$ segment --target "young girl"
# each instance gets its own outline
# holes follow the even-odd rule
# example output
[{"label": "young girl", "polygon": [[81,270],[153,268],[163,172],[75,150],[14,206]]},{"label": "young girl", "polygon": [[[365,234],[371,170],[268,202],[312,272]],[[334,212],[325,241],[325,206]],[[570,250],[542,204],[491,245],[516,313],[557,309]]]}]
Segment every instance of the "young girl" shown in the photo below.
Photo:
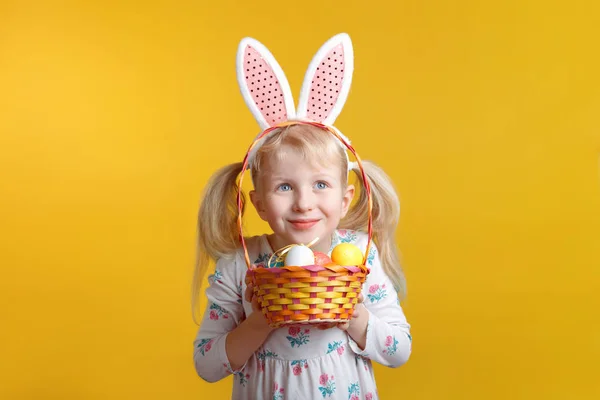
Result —
[{"label": "young girl", "polygon": [[[296,325],[274,329],[269,326],[250,287],[245,286],[246,264],[239,237],[237,195],[237,179],[243,168],[242,162],[226,166],[212,177],[205,192],[198,219],[198,261],[194,278],[192,307],[196,316],[198,292],[210,260],[216,260],[215,273],[209,276],[210,285],[206,291],[208,305],[194,344],[194,360],[197,373],[206,381],[213,382],[234,374],[232,399],[378,399],[371,361],[396,368],[408,360],[411,350],[410,329],[399,303],[405,292],[404,276],[400,267],[394,236],[399,216],[399,202],[389,178],[380,168],[366,161],[361,164],[371,187],[373,214],[373,236],[375,243],[367,256],[368,276],[351,322],[342,324]],[[254,188],[250,193],[250,200],[261,218],[267,221],[274,233],[245,239],[250,259],[254,264],[277,268],[278,264],[270,260],[273,253],[286,245],[305,243],[320,238],[311,249],[329,254],[338,243],[353,243],[365,252],[368,236],[363,231],[367,225],[368,199],[361,178],[358,201],[351,206],[356,187],[348,183],[349,171],[361,172],[357,164],[349,162],[344,141],[349,144],[346,136],[332,134],[328,129],[341,110],[349,90],[352,73],[352,47],[348,35],[342,34],[332,38],[319,50],[307,72],[297,114],[294,109],[285,76],[272,56],[260,43],[248,38],[241,42],[238,54],[238,78],[246,101],[262,128],[270,131],[250,149],[248,157]]]}]

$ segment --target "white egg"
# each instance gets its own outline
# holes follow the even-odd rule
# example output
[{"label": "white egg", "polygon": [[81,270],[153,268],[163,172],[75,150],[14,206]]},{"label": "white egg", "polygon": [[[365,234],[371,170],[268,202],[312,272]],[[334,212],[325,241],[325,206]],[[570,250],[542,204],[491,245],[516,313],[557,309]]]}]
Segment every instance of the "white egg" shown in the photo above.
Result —
[{"label": "white egg", "polygon": [[302,266],[313,265],[315,264],[315,260],[313,251],[309,247],[302,245],[296,245],[291,248],[287,253],[285,259],[285,266]]}]

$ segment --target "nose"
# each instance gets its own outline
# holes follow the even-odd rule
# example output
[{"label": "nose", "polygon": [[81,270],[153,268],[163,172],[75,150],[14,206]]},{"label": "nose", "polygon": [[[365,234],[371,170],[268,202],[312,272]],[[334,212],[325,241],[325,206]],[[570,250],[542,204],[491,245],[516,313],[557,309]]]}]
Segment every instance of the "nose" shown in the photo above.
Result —
[{"label": "nose", "polygon": [[294,211],[299,212],[305,212],[313,210],[315,206],[315,199],[316,201],[315,195],[312,190],[308,189],[304,189],[300,190],[296,190],[296,195],[294,199]]}]

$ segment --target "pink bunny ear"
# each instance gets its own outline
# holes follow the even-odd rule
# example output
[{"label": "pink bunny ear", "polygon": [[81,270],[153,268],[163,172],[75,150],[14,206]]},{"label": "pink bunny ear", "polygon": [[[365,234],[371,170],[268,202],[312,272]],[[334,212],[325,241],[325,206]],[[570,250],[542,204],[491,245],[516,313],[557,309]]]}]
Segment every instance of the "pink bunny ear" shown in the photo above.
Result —
[{"label": "pink bunny ear", "polygon": [[301,92],[298,108],[298,118],[308,119],[328,125],[332,125],[344,106],[351,84],[353,69],[353,50],[350,38],[347,34],[341,33],[330,39],[322,46],[314,57],[306,73]]},{"label": "pink bunny ear", "polygon": [[268,49],[259,42],[251,38],[244,38],[238,47],[237,64],[237,73],[238,81],[244,100],[262,129],[264,129],[295,117],[295,110],[289,84],[281,68]]}]

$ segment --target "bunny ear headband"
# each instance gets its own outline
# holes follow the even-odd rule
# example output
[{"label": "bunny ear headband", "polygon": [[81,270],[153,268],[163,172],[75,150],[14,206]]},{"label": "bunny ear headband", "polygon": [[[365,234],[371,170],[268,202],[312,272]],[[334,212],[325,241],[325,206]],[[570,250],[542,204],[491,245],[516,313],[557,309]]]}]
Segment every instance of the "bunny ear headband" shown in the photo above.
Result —
[{"label": "bunny ear headband", "polygon": [[[319,49],[309,66],[304,79],[297,109],[295,109],[289,84],[283,71],[273,56],[264,45],[252,38],[244,38],[240,43],[237,55],[237,78],[244,100],[263,131],[255,139],[246,157],[247,164],[252,164],[257,150],[269,134],[279,128],[296,124],[304,124],[313,125],[329,131],[339,139],[341,147],[348,148],[354,153],[349,140],[332,125],[344,106],[351,86],[353,67],[353,50],[350,37],[343,32],[331,38]],[[351,169],[357,164],[348,162],[349,168]]]}]

